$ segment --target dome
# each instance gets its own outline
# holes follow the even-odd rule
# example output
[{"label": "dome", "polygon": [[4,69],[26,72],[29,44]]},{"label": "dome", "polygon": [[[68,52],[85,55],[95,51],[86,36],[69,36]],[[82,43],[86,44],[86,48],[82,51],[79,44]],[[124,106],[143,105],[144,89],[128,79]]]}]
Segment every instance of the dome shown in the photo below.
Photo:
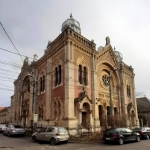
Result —
[{"label": "dome", "polygon": [[115,51],[114,49],[114,52],[117,58],[118,62],[121,62],[123,58],[123,56],[119,51]]},{"label": "dome", "polygon": [[99,46],[98,48],[98,52],[100,52],[103,48],[103,46]]},{"label": "dome", "polygon": [[61,30],[62,32],[68,27],[72,28],[74,31],[80,34],[81,34],[81,32],[80,23],[73,18],[71,13],[70,18],[67,19],[62,25],[62,29]]}]

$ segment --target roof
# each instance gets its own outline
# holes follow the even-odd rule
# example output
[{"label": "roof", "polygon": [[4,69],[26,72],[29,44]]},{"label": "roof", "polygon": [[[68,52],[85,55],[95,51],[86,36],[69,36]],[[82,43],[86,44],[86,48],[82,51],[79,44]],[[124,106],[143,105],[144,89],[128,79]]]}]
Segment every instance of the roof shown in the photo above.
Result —
[{"label": "roof", "polygon": [[0,107],[0,110],[4,109],[4,107]]},{"label": "roof", "polygon": [[142,98],[136,98],[137,102],[138,113],[139,112],[150,112],[150,100],[149,99],[145,97],[140,97]]}]

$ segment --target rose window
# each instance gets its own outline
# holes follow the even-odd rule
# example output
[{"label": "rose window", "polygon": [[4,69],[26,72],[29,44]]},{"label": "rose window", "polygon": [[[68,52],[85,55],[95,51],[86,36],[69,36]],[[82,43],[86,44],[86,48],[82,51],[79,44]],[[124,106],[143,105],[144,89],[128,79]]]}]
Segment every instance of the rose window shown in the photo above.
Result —
[{"label": "rose window", "polygon": [[102,76],[102,82],[104,86],[108,86],[109,84],[109,76],[105,74],[105,75]]}]

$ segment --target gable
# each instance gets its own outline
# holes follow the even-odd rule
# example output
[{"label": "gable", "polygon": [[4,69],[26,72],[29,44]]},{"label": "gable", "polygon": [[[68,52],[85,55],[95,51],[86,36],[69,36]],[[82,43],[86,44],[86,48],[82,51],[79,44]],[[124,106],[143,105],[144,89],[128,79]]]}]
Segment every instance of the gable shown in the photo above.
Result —
[{"label": "gable", "polygon": [[101,62],[105,63],[103,62],[106,62],[110,64],[112,65],[110,66],[115,66],[113,67],[118,66],[119,66],[117,59],[111,46],[112,45],[108,45],[106,46],[97,54],[97,58],[96,59],[97,63]]}]

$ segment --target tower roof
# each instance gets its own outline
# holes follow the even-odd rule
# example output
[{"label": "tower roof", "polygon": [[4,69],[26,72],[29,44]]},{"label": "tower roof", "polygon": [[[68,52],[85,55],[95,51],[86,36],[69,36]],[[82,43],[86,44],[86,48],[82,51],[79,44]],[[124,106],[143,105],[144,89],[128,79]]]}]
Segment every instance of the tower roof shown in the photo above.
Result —
[{"label": "tower roof", "polygon": [[70,18],[69,18],[65,21],[64,22],[62,25],[62,29],[61,30],[62,32],[68,27],[72,28],[74,31],[80,34],[81,34],[81,32],[80,23],[73,18],[72,14],[70,14]]},{"label": "tower roof", "polygon": [[121,62],[123,60],[123,56],[118,50],[117,52],[114,46],[114,52],[117,58],[118,62]]}]

